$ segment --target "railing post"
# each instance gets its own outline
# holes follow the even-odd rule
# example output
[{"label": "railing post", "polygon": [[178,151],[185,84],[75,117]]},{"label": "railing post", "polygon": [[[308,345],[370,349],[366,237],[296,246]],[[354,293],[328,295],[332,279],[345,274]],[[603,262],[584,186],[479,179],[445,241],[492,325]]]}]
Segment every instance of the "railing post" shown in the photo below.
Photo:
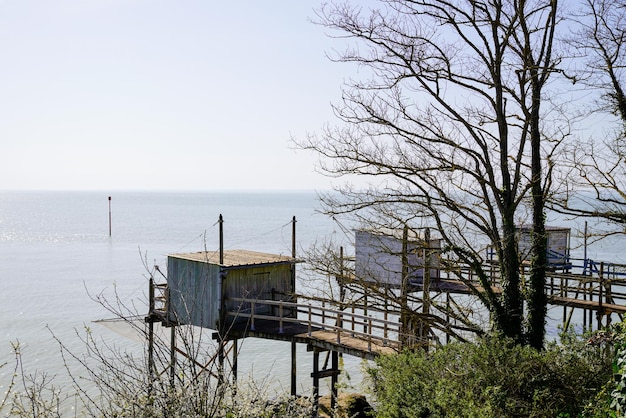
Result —
[{"label": "railing post", "polygon": [[386,297],[385,300],[384,319],[384,329],[383,333],[385,341],[388,337],[388,327],[387,323],[388,317],[388,301]]},{"label": "railing post", "polygon": [[155,308],[155,288],[154,279],[150,276],[149,283],[149,313],[152,314]]},{"label": "railing post", "polygon": [[283,304],[282,300],[279,304],[279,333],[281,333],[282,334],[284,332],[283,327]]},{"label": "railing post", "polygon": [[355,306],[353,301],[351,308],[351,324],[352,336],[354,336],[355,324]]},{"label": "railing post", "polygon": [[312,333],[312,310],[310,302],[308,305],[308,336],[311,337]]},{"label": "railing post", "polygon": [[253,332],[255,329],[255,321],[254,317],[255,313],[255,301],[251,301],[250,304],[251,302],[251,328],[250,328]]},{"label": "railing post", "polygon": [[340,312],[337,313],[336,332],[336,341],[338,345],[340,342],[341,325],[342,317]]},{"label": "railing post", "polygon": [[604,274],[604,262],[600,262],[599,281],[598,279],[599,287],[598,305],[597,324],[597,329],[600,330],[602,326],[602,317],[604,313],[603,310],[603,306]]},{"label": "railing post", "polygon": [[369,338],[368,339],[368,351],[372,352],[371,351],[372,343],[372,319],[370,316],[368,319],[369,332],[368,333]]}]

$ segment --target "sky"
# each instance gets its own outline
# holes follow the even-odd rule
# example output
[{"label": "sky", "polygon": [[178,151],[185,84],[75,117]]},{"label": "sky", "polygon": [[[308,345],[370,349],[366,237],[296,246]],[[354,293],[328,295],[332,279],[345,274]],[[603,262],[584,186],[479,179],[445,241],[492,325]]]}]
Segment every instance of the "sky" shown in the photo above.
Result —
[{"label": "sky", "polygon": [[309,132],[319,132],[327,122],[334,122],[330,104],[340,100],[342,80],[349,77],[345,64],[331,63],[325,55],[338,45],[320,26],[309,23],[321,2],[304,0],[241,1],[183,0],[0,0],[0,190],[318,190],[330,188],[331,180],[315,172],[316,154],[294,148],[291,137],[303,138]]}]

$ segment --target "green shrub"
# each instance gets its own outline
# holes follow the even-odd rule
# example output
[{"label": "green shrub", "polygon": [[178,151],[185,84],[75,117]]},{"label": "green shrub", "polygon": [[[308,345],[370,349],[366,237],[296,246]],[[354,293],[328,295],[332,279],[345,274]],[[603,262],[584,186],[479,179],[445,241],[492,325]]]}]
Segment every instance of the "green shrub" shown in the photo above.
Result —
[{"label": "green shrub", "polygon": [[564,344],[549,344],[545,350],[540,352],[532,348],[514,344],[509,340],[497,337],[488,337],[476,343],[452,343],[431,353],[417,352],[406,352],[393,356],[380,357],[375,368],[369,369],[373,390],[377,400],[377,416],[384,417],[557,417],[593,416],[594,406],[603,401],[597,396],[612,378],[611,366],[612,352],[602,345],[590,345],[584,339],[570,337]]}]

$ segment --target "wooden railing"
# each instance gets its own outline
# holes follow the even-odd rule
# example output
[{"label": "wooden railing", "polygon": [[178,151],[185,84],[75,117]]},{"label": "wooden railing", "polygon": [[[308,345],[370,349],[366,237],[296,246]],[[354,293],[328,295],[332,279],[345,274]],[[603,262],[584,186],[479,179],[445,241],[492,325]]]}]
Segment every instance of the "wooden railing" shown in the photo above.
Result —
[{"label": "wooden railing", "polygon": [[[595,301],[599,304],[606,303],[621,305],[626,305],[626,266],[612,263],[595,263],[588,260],[583,263],[584,260],[575,260],[580,264],[570,264],[568,269],[562,269],[554,271],[548,270],[546,274],[545,288],[547,296],[554,296],[579,300]],[[440,280],[453,279],[476,285],[480,285],[474,273],[464,265],[440,271]],[[484,266],[484,271],[488,272],[491,284],[496,287],[500,287],[500,271],[496,264],[489,264]],[[530,273],[528,266],[522,266],[522,275],[527,279]]]},{"label": "wooden railing", "polygon": [[154,314],[159,315],[165,318],[167,314],[169,301],[168,288],[167,283],[155,283],[153,279],[151,279],[149,289],[149,308],[150,314]]},{"label": "wooden railing", "polygon": [[[344,337],[357,338],[367,342],[368,351],[372,351],[372,345],[385,346],[399,348],[402,335],[401,326],[399,322],[376,317],[371,315],[366,315],[309,303],[305,304],[283,301],[261,300],[242,298],[229,298],[230,301],[237,302],[242,309],[226,312],[229,317],[248,318],[250,330],[254,331],[256,327],[255,320],[269,320],[279,322],[279,333],[283,333],[285,324],[293,323],[307,326],[307,333],[310,338],[316,330],[322,330],[334,333],[336,344],[341,344]],[[275,308],[268,313],[268,307]],[[363,331],[359,330],[362,325]]]}]

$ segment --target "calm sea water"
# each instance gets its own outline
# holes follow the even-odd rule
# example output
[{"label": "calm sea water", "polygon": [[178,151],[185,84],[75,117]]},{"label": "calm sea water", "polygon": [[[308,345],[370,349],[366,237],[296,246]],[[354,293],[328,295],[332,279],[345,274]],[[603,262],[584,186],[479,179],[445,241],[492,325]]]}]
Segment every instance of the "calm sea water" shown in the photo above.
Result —
[{"label": "calm sea water", "polygon": [[[68,385],[58,347],[52,333],[78,354],[85,349],[74,334],[88,324],[103,340],[141,351],[142,343],[128,339],[104,327],[92,325],[92,321],[112,316],[88,296],[101,293],[110,298],[117,292],[124,301],[145,304],[148,279],[142,258],[150,266],[157,264],[166,269],[166,254],[218,248],[218,216],[223,213],[225,247],[291,255],[291,218],[296,215],[298,251],[330,238],[339,241],[352,240],[342,229],[329,219],[315,212],[318,205],[315,193],[168,193],[128,192],[112,194],[112,235],[109,236],[108,194],[92,192],[0,192],[0,355],[0,363],[10,362],[0,370],[0,394],[5,391],[12,369],[13,355],[10,342],[20,341],[25,373],[45,372],[56,376],[59,385]],[[271,375],[274,386],[288,390],[290,370],[289,345],[278,342],[248,339],[244,343],[239,360],[239,375],[265,379]],[[622,263],[626,261],[622,236],[590,245],[588,252],[590,257]],[[311,355],[299,346],[298,358],[299,384],[303,391],[310,387]],[[573,227],[573,256],[582,257],[581,236],[584,222],[553,218],[551,224]],[[346,367],[358,385],[360,360],[347,357]],[[560,311],[554,311],[555,318],[560,318]]]},{"label": "calm sea water", "polygon": [[[116,291],[126,303],[145,304],[148,281],[143,259],[151,266],[158,264],[166,271],[166,254],[218,249],[218,215],[224,215],[224,249],[244,249],[290,255],[292,246],[292,216],[297,217],[297,251],[334,235],[343,234],[332,221],[315,211],[319,204],[313,192],[291,193],[111,193],[112,233],[109,237],[108,194],[92,192],[0,192],[0,364],[8,361],[9,365],[0,369],[0,394],[4,391],[12,371],[10,364],[14,361],[10,343],[19,341],[22,347],[23,362],[26,373],[43,372],[57,376],[57,384],[67,384],[57,343],[53,340],[52,333],[78,354],[84,348],[74,333],[87,325],[107,341],[140,351],[143,344],[125,338],[91,321],[112,316],[88,296],[102,294],[112,300]],[[271,374],[280,387],[289,388],[290,348],[284,343],[249,339],[244,341],[239,361],[240,376],[251,374],[265,378]],[[299,347],[298,367],[302,376],[299,383],[303,388],[310,387],[311,358],[303,347]]]}]

